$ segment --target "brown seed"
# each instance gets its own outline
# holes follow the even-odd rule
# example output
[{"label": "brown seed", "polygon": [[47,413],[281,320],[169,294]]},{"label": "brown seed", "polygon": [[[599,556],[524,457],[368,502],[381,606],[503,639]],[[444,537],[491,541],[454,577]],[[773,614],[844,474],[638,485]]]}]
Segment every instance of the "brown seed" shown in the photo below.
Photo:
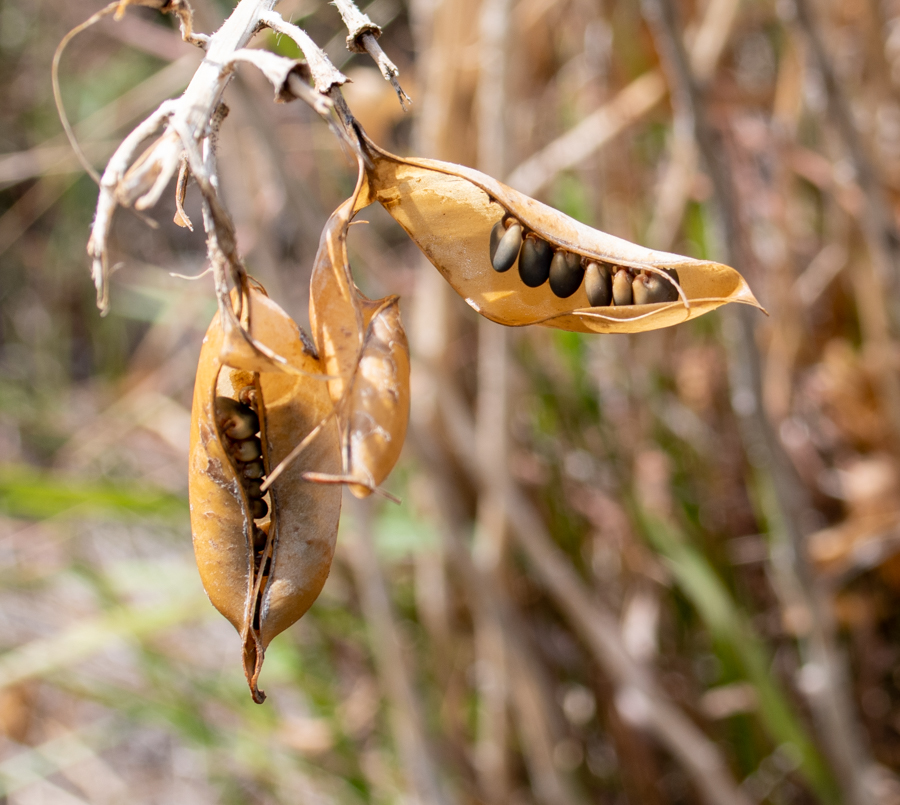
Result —
[{"label": "brown seed", "polygon": [[526,286],[533,288],[541,286],[548,278],[550,274],[550,267],[553,257],[553,250],[549,243],[539,238],[532,236],[527,236],[524,242],[519,262],[519,274],[522,281]]},{"label": "brown seed", "polygon": [[252,498],[249,500],[250,508],[250,512],[253,519],[260,519],[266,516],[269,510],[268,505],[265,500],[257,498]]},{"label": "brown seed", "polygon": [[266,533],[260,528],[254,525],[253,530],[253,546],[255,551],[260,552],[265,548],[268,537]]},{"label": "brown seed", "polygon": [[[633,295],[635,304],[646,304],[675,301],[679,298],[676,286],[659,274],[643,271],[633,280]],[[675,273],[673,279],[677,282],[677,273]],[[666,272],[672,274],[674,269]]]},{"label": "brown seed", "polygon": [[581,284],[585,271],[581,263],[581,255],[561,250],[557,250],[553,257],[550,266],[549,281],[551,290],[558,298],[567,298],[575,293]]},{"label": "brown seed", "polygon": [[250,407],[230,398],[218,395],[215,402],[217,423],[221,431],[233,439],[242,440],[254,435],[259,431],[259,421],[257,415]]},{"label": "brown seed", "polygon": [[265,468],[262,460],[260,459],[246,464],[242,470],[242,476],[246,479],[261,479],[265,474]]},{"label": "brown seed", "polygon": [[491,262],[495,271],[502,273],[510,269],[516,261],[522,245],[523,230],[520,224],[513,221],[500,240]]},{"label": "brown seed", "polygon": [[626,268],[618,267],[613,277],[612,284],[612,293],[615,306],[623,306],[633,304],[633,291],[632,287],[633,277],[631,271]]},{"label": "brown seed", "polygon": [[246,439],[232,442],[230,451],[232,456],[238,461],[244,463],[252,462],[261,457],[262,453],[260,438],[255,437],[251,437]]},{"label": "brown seed", "polygon": [[612,299],[612,277],[608,265],[592,262],[587,265],[585,276],[585,288],[589,303],[593,307],[601,307],[610,306]]},{"label": "brown seed", "polygon": [[503,220],[497,222],[491,230],[490,239],[490,246],[489,253],[491,262],[493,263],[497,249],[502,238],[506,231]]},{"label": "brown seed", "polygon": [[264,496],[261,490],[262,479],[256,479],[254,480],[248,480],[244,482],[244,487],[249,499],[260,499]]}]

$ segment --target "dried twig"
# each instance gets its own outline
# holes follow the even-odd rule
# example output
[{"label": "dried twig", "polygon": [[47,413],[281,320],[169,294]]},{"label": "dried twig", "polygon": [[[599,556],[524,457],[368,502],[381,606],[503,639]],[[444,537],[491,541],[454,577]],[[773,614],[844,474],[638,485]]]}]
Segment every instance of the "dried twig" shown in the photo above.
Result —
[{"label": "dried twig", "polygon": [[[592,596],[545,529],[541,515],[513,482],[503,491],[511,528],[516,544],[527,557],[537,578],[589,649],[594,658],[616,687],[616,701],[622,715],[634,725],[652,733],[687,772],[708,805],[750,805],[750,800],[734,781],[718,748],[690,720],[655,682],[651,669],[631,657],[625,648],[615,615]],[[466,447],[474,441],[474,426],[459,396],[446,380],[438,379],[440,410],[457,460],[481,484],[491,484],[488,471]]]},{"label": "dried twig", "polygon": [[[127,136],[109,161],[100,183],[101,191],[88,249],[93,261],[93,273],[98,292],[98,305],[105,311],[108,305],[108,242],[113,212],[119,204],[144,209],[154,205],[185,158],[204,200],[211,261],[215,269],[219,260],[224,258],[236,280],[244,275],[230,217],[219,199],[213,155],[201,156],[198,147],[208,140],[214,128],[223,93],[232,76],[237,63],[244,61],[256,65],[275,86],[277,100],[301,97],[321,115],[327,117],[332,107],[326,93],[346,80],[302,30],[285,22],[273,10],[276,0],[242,0],[217,32],[208,38],[193,34],[190,22],[182,18],[184,33],[205,44],[207,56],[197,69],[188,87],[179,99],[166,102]],[[300,44],[308,58],[308,65],[264,51],[246,50],[245,46],[263,24],[288,34]],[[135,160],[142,141],[161,128],[163,134]],[[228,284],[217,281],[220,305],[224,310]],[[319,94],[313,93],[303,79],[311,74]]]},{"label": "dried twig", "polygon": [[367,52],[374,61],[385,79],[390,82],[398,97],[402,108],[406,110],[412,101],[399,83],[399,70],[383,50],[377,41],[383,30],[357,7],[353,0],[335,0],[334,4],[338,9],[349,32],[346,41],[348,50],[354,53]]},{"label": "dried twig", "polygon": [[891,425],[895,451],[900,449],[900,379],[893,359],[894,349],[891,332],[897,328],[896,313],[892,328],[891,316],[885,306],[885,288],[895,301],[900,297],[900,283],[897,276],[900,269],[900,238],[895,217],[864,146],[848,101],[835,73],[833,61],[829,56],[812,8],[807,0],[794,0],[797,24],[806,36],[812,58],[822,78],[827,98],[829,116],[842,141],[863,200],[857,216],[874,271],[867,279],[862,294],[857,296],[861,321],[865,329],[866,347],[872,358],[881,368],[877,375],[878,389],[884,411]]},{"label": "dried twig", "polygon": [[[530,195],[537,195],[558,173],[582,162],[652,110],[666,95],[666,82],[659,70],[652,70],[634,80],[614,97],[571,129],[527,159],[511,172],[506,181],[512,186]],[[739,4],[736,0],[715,0],[709,3],[694,42],[691,61],[698,76],[708,77],[712,74],[730,33]]]}]

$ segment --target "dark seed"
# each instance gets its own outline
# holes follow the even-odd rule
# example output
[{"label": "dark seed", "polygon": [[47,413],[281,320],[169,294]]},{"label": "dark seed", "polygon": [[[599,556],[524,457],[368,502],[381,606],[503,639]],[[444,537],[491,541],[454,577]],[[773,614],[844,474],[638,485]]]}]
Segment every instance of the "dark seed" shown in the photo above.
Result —
[{"label": "dark seed", "polygon": [[559,250],[554,255],[551,262],[549,278],[550,288],[558,298],[567,298],[576,292],[581,284],[585,271],[581,264],[581,256],[576,254]]},{"label": "dark seed", "polygon": [[234,458],[243,463],[248,463],[260,458],[262,453],[260,440],[256,437],[252,437],[242,440],[233,442],[231,452]]},{"label": "dark seed", "polygon": [[506,231],[503,220],[497,222],[491,230],[490,239],[490,247],[489,252],[491,261],[493,264],[497,249],[502,238]]},{"label": "dark seed", "polygon": [[505,272],[511,268],[515,262],[522,244],[523,231],[520,224],[513,222],[503,235],[498,245],[492,261],[492,265],[495,271],[499,273]]},{"label": "dark seed", "polygon": [[627,269],[620,267],[614,274],[612,282],[612,293],[615,306],[623,306],[633,304],[633,291],[632,287],[633,277],[632,273]]},{"label": "dark seed", "polygon": [[255,499],[261,499],[263,496],[261,489],[262,480],[258,479],[246,481],[244,485],[248,498]]},{"label": "dark seed", "polygon": [[260,519],[266,516],[269,510],[268,505],[263,499],[256,498],[252,498],[249,500],[250,508],[250,512],[254,520],[255,519]]},{"label": "dark seed", "polygon": [[678,299],[678,292],[675,286],[665,278],[657,274],[648,272],[642,272],[633,280],[633,295],[635,304],[647,304],[665,302],[672,302]]},{"label": "dark seed", "polygon": [[602,307],[609,306],[612,300],[612,278],[609,266],[592,262],[587,265],[585,276],[585,288],[589,303],[593,307]]},{"label": "dark seed", "polygon": [[519,274],[522,281],[528,287],[538,287],[548,280],[550,272],[550,267],[553,257],[553,250],[549,243],[538,238],[528,237],[524,242],[519,262]]},{"label": "dark seed", "polygon": [[265,469],[262,460],[258,460],[248,463],[243,467],[242,474],[245,479],[261,479],[265,474]]},{"label": "dark seed", "polygon": [[259,421],[255,412],[247,406],[228,397],[218,396],[215,402],[217,423],[222,431],[233,439],[246,439],[259,431]]},{"label": "dark seed", "polygon": [[267,534],[261,529],[255,526],[254,525],[253,534],[253,544],[255,551],[260,552],[264,550],[267,540]]}]

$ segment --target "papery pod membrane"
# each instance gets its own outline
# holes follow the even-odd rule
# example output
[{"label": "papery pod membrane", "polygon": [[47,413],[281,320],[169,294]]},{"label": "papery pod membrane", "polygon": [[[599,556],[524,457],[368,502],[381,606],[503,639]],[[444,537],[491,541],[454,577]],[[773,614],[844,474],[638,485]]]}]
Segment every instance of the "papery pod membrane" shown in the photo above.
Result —
[{"label": "papery pod membrane", "polygon": [[353,195],[332,214],[323,231],[310,282],[310,319],[313,337],[329,378],[328,389],[334,404],[341,434],[343,469],[340,477],[328,478],[322,473],[307,474],[310,479],[347,483],[354,496],[362,498],[376,490],[395,465],[403,445],[409,417],[409,347],[400,316],[397,296],[372,301],[361,294],[352,279],[346,244],[350,221],[357,210],[368,202],[363,171]]},{"label": "papery pod membrane", "polygon": [[[202,344],[193,400],[189,474],[189,493],[194,550],[202,582],[212,604],[234,625],[242,637],[244,669],[255,701],[265,699],[257,684],[265,650],[272,639],[306,613],[326,582],[333,556],[341,503],[340,489],[309,483],[301,477],[306,470],[334,473],[341,469],[340,446],[332,414],[332,404],[321,378],[322,366],[310,347],[305,347],[298,326],[260,290],[251,287],[243,295],[242,331],[278,356],[290,373],[263,353],[256,354],[216,313]],[[253,549],[253,523],[246,491],[216,421],[215,398],[222,395],[236,400],[239,392],[249,386],[254,390],[266,474],[281,462],[299,440],[319,427],[300,460],[285,469],[269,488],[269,515],[255,524],[268,536],[260,557]]]},{"label": "papery pod membrane", "polygon": [[[673,325],[704,314],[728,302],[740,302],[760,307],[740,273],[725,265],[648,249],[589,227],[473,169],[450,163],[424,159],[402,158],[385,152],[360,133],[367,157],[368,195],[380,202],[470,306],[487,318],[510,327],[537,324],[578,332],[617,333],[640,332]],[[526,287],[515,270],[499,273],[491,268],[489,245],[492,227],[507,214],[553,246],[601,263],[635,269],[676,269],[684,297],[672,302],[616,307],[590,307],[584,284],[569,298],[557,298],[546,283],[536,288]]]}]

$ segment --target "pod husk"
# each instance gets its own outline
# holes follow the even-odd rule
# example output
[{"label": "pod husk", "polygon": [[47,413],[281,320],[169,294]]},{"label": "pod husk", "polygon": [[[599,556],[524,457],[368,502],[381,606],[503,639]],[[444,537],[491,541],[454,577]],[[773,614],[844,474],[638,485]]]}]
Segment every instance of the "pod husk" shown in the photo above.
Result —
[{"label": "pod husk", "polygon": [[[480,314],[503,325],[518,326],[537,324],[578,332],[625,333],[645,331],[673,325],[701,315],[731,301],[760,306],[738,271],[721,264],[648,249],[591,228],[469,167],[427,159],[401,158],[380,149],[360,131],[367,158],[368,188],[361,194],[359,206],[376,199],[405,230],[456,291]],[[676,269],[684,296],[675,302],[615,307],[591,307],[583,283],[576,293],[565,299],[557,298],[546,283],[534,289],[524,285],[515,269],[501,274],[492,269],[489,254],[490,233],[494,225],[507,213],[555,247],[607,265],[653,270]]]},{"label": "pod husk", "polygon": [[[190,455],[189,492],[194,549],[202,583],[213,605],[232,623],[242,637],[244,669],[255,701],[265,699],[257,684],[265,650],[272,639],[302,616],[318,596],[330,571],[342,499],[338,488],[308,483],[303,478],[304,471],[339,472],[341,465],[339,435],[331,414],[332,403],[320,377],[323,369],[317,357],[304,346],[298,326],[260,290],[250,287],[244,291],[241,326],[253,340],[277,354],[290,368],[290,374],[261,352],[254,358],[253,349],[227,333],[217,312],[203,340],[194,393]],[[255,387],[266,473],[283,460],[297,442],[319,427],[300,460],[288,467],[270,486],[270,519],[259,523],[268,536],[261,562],[255,560],[252,540],[253,526],[248,500],[216,424],[214,400],[217,394],[234,398],[246,385]]]},{"label": "pod husk", "polygon": [[341,475],[329,478],[323,473],[308,473],[306,477],[323,482],[347,483],[355,497],[366,497],[378,488],[393,468],[402,449],[409,417],[409,347],[400,317],[398,296],[369,301],[356,287],[350,271],[346,242],[350,222],[360,204],[360,194],[366,185],[362,169],[354,194],[333,213],[322,234],[310,282],[310,320],[313,337],[329,379],[328,386],[340,427],[343,467]]}]

